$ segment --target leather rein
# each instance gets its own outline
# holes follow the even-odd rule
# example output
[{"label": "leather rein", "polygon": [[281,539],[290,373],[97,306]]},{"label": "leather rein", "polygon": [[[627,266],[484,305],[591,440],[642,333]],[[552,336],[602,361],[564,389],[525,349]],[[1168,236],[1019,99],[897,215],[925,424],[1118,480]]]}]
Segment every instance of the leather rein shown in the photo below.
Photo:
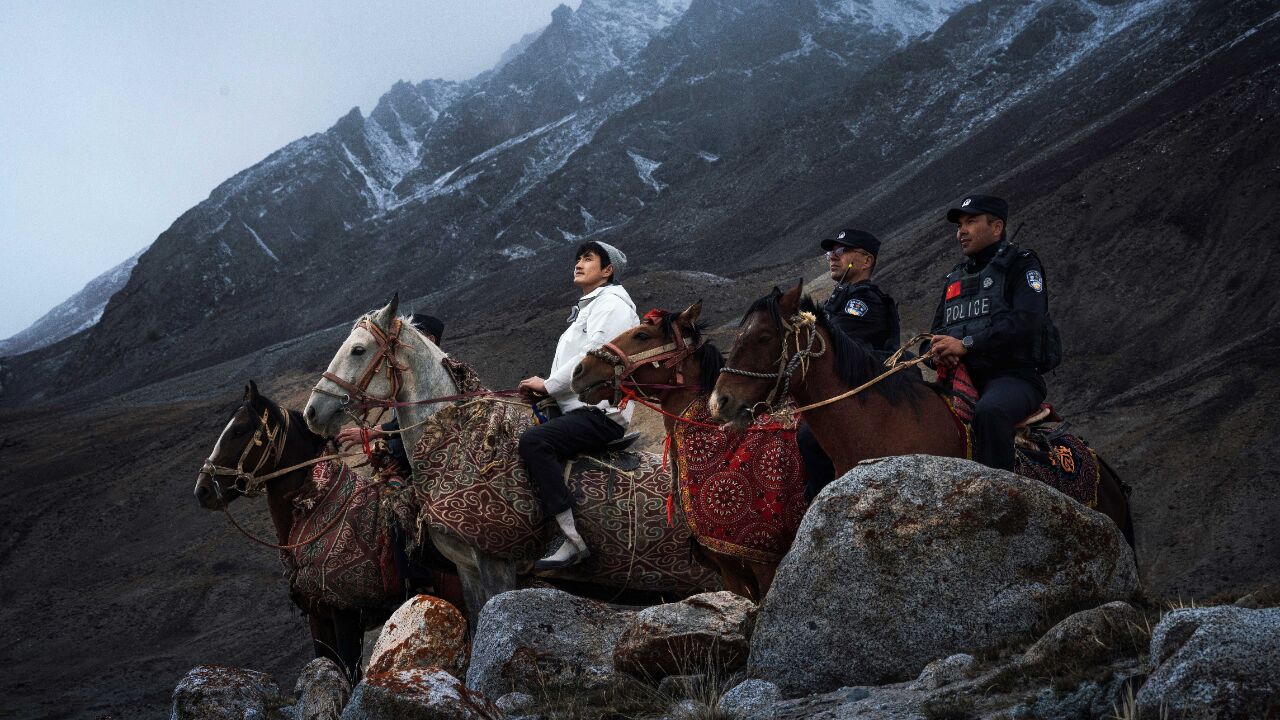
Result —
[{"label": "leather rein", "polygon": [[356,323],[355,328],[364,328],[373,336],[378,348],[366,369],[354,383],[346,380],[327,370],[322,374],[322,379],[333,383],[347,392],[338,394],[321,387],[318,382],[313,391],[337,399],[344,411],[350,414],[357,409],[364,410],[385,405],[384,400],[370,396],[367,391],[370,384],[384,366],[390,387],[389,398],[395,398],[400,389],[402,372],[406,372],[408,368],[396,359],[395,354],[400,345],[401,319],[395,319],[389,332],[385,332],[368,317],[363,317]]},{"label": "leather rein", "polygon": [[[782,347],[775,372],[756,372],[725,366],[720,372],[757,379],[774,380],[774,384],[767,398],[752,406],[751,414],[753,418],[757,415],[757,407],[763,405],[766,412],[777,414],[787,412],[779,406],[789,395],[792,376],[799,369],[801,381],[807,373],[809,360],[823,356],[827,349],[826,341],[817,330],[817,318],[812,312],[800,311],[788,320],[780,320],[785,331],[782,340]],[[802,345],[801,332],[808,329],[808,340]]]},{"label": "leather rein", "polygon": [[[216,465],[208,458],[201,467],[200,472],[210,475],[214,480],[214,487],[222,504],[222,510],[234,527],[255,543],[278,550],[290,550],[307,545],[321,538],[345,518],[346,510],[357,495],[385,483],[385,478],[355,491],[347,498],[338,514],[327,524],[310,537],[291,544],[277,544],[260,539],[241,526],[230,513],[228,503],[223,496],[217,477],[234,477],[233,488],[245,497],[259,496],[268,481],[303,468],[332,460],[355,456],[363,453],[346,454],[336,453],[325,455],[262,475],[257,474],[266,464],[269,457],[277,465],[283,455],[290,427],[290,416],[287,411],[282,413],[284,419],[281,425],[274,428],[270,426],[270,411],[265,409],[258,419],[259,425],[241,453],[235,468]],[[264,447],[260,457],[252,470],[244,471],[244,464],[250,453],[256,447]],[[336,482],[330,492],[338,486]]]},{"label": "leather rein", "polygon": [[[613,343],[608,341],[598,348],[587,351],[588,355],[595,357],[611,365],[614,372],[612,379],[595,384],[610,384],[614,394],[613,404],[622,409],[629,400],[628,394],[624,389],[624,383],[639,369],[647,364],[655,368],[662,367],[675,370],[675,387],[685,386],[682,362],[705,345],[705,339],[693,344],[686,343],[677,324],[671,323],[673,342],[630,355]],[[644,396],[639,384],[631,383],[632,389]],[[657,326],[647,315],[645,324]]]}]

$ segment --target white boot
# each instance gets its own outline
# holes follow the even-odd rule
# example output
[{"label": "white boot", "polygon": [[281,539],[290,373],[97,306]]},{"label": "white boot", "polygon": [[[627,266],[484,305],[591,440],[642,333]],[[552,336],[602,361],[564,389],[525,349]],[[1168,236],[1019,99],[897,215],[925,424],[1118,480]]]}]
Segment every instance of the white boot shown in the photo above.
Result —
[{"label": "white boot", "polygon": [[571,508],[556,515],[555,519],[561,531],[552,540],[544,557],[534,564],[534,571],[550,570],[571,566],[590,556],[590,551],[576,529]]}]

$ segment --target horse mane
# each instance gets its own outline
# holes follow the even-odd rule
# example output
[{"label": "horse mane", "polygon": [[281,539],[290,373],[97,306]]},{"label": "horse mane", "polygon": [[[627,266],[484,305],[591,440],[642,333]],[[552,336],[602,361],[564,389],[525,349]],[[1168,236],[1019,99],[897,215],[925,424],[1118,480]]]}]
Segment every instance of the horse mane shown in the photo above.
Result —
[{"label": "horse mane", "polygon": [[[285,417],[287,413],[289,426],[298,428],[314,441],[321,442],[328,441],[324,436],[316,434],[309,428],[301,411],[291,409],[285,410],[272,400],[264,395],[258,393],[257,397],[266,409],[268,413],[268,418],[279,427],[284,427]],[[251,410],[255,410],[250,402],[246,401],[241,406],[249,405]]]},{"label": "horse mane", "polygon": [[[806,294],[801,299],[799,310],[814,314],[820,327],[827,331],[829,348],[833,353],[836,376],[851,388],[859,386],[885,371],[882,361],[866,342],[848,337],[845,333],[832,325],[826,312]],[[881,395],[893,405],[906,400],[914,402],[917,388],[925,385],[917,373],[899,372],[878,382],[870,388]],[[754,313],[763,311],[769,313],[777,330],[782,333],[784,329],[780,305],[781,291],[776,287],[772,293],[754,302],[743,317],[743,324]]]},{"label": "horse mane", "polygon": [[[692,354],[698,360],[700,367],[698,383],[701,392],[709,394],[713,388],[725,362],[723,354],[713,343],[708,341]],[[672,340],[674,336],[675,321],[680,313],[664,311],[659,326],[665,340]],[[695,323],[692,329],[691,337],[684,338],[687,343],[696,344],[704,339],[705,323]]]}]

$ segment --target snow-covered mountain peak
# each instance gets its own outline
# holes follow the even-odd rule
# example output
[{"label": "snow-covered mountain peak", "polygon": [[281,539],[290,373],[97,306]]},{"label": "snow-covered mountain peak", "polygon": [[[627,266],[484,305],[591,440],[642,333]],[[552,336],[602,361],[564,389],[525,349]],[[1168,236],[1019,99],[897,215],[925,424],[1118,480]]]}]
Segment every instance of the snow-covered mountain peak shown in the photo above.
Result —
[{"label": "snow-covered mountain peak", "polygon": [[977,0],[822,0],[820,7],[825,19],[840,23],[854,23],[885,31],[893,31],[899,34],[904,41],[936,29],[959,9]]}]

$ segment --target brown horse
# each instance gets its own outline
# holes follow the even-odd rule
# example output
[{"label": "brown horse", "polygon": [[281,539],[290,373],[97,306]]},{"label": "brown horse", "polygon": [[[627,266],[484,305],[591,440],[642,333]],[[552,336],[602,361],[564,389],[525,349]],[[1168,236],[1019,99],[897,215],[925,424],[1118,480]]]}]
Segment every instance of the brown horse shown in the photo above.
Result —
[{"label": "brown horse", "polygon": [[[676,437],[677,421],[694,402],[708,398],[723,365],[722,352],[704,338],[698,320],[702,308],[700,300],[679,314],[656,311],[646,316],[644,323],[621,334],[601,349],[588,354],[574,371],[572,387],[585,402],[594,404],[626,388],[656,402],[663,412],[667,436],[672,445],[673,469],[677,498],[688,479],[689,469],[680,467]],[[777,561],[747,559],[712,548],[695,532],[694,537],[704,558],[717,569],[726,588],[758,603],[768,591],[777,567]],[[791,489],[798,497],[804,491],[801,484]]]},{"label": "brown horse", "polygon": [[[709,403],[714,416],[731,428],[744,429],[760,408],[767,408],[789,396],[801,407],[830,399],[868,382],[886,369],[865,344],[833,331],[824,315],[804,293],[802,283],[783,294],[778,288],[749,307]],[[853,396],[803,412],[806,421],[840,476],[864,459],[916,453],[964,458],[967,443],[945,399],[914,372],[898,372]],[[1099,458],[1100,472],[1096,509],[1114,520],[1131,546],[1134,542],[1133,527],[1124,486],[1111,468]]]},{"label": "brown horse", "polygon": [[[309,517],[295,514],[296,501],[313,492],[313,461],[326,451],[327,439],[311,432],[297,411],[285,411],[260,393],[252,380],[246,387],[242,403],[223,430],[198,475],[194,493],[202,508],[222,511],[238,497],[264,489],[278,546],[286,546]],[[307,616],[316,657],[329,657],[343,667],[354,682],[359,676],[364,632],[379,627],[405,598],[403,592],[389,592],[371,604],[366,597],[357,602],[334,603],[298,587],[291,571],[290,598]],[[433,572],[451,603],[464,608],[456,579]],[[328,528],[320,527],[319,545],[327,547],[344,526],[343,522]],[[262,482],[267,475],[295,466],[299,468]],[[282,561],[292,567],[290,555],[282,551]]]}]

